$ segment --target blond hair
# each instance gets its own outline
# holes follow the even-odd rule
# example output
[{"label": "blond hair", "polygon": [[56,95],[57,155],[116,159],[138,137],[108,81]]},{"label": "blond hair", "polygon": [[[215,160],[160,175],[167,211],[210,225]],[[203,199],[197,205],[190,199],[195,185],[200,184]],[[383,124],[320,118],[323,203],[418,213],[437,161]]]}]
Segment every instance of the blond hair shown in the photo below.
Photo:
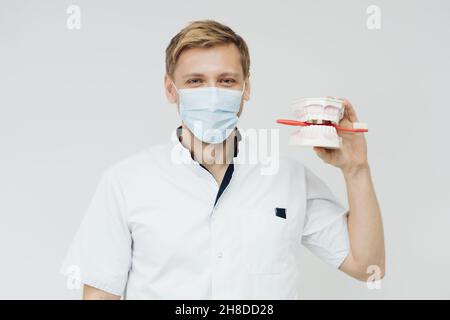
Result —
[{"label": "blond hair", "polygon": [[241,36],[237,34],[229,27],[213,20],[202,20],[200,21],[193,21],[172,38],[166,50],[166,73],[172,77],[179,58],[181,54],[185,49],[192,48],[207,48],[219,45],[232,43],[235,44],[239,51],[241,56],[241,64],[243,69],[244,77],[249,76],[250,62],[249,50],[246,43]]}]

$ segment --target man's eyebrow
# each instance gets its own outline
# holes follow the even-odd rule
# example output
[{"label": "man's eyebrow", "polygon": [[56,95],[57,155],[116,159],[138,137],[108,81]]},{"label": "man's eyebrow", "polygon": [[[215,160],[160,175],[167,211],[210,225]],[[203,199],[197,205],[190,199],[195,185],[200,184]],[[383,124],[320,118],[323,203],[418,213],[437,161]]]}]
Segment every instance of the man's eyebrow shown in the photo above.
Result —
[{"label": "man's eyebrow", "polygon": [[238,73],[230,72],[225,72],[219,75],[221,76],[225,76],[238,77],[239,75]]},{"label": "man's eyebrow", "polygon": [[[190,73],[182,76],[183,80],[184,79],[191,77],[204,77],[204,74],[200,73]],[[239,75],[238,73],[232,72],[224,72],[219,75],[221,77],[225,76],[238,77]]]},{"label": "man's eyebrow", "polygon": [[195,77],[200,77],[205,76],[201,73],[188,73],[190,74],[186,74],[182,76],[182,78],[186,79],[184,78]]}]

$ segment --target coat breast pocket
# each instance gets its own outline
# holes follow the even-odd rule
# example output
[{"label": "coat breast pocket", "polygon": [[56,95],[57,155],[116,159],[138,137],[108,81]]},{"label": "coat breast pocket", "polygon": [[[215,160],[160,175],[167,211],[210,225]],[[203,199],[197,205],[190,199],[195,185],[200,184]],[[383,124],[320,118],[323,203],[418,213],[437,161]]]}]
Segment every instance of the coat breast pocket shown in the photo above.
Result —
[{"label": "coat breast pocket", "polygon": [[245,214],[243,218],[243,224],[242,228],[243,234],[243,243],[242,247],[243,257],[247,271],[251,274],[275,274],[284,272],[288,266],[289,248],[289,228],[288,224],[289,220],[276,214],[275,208],[271,210],[252,211]]}]

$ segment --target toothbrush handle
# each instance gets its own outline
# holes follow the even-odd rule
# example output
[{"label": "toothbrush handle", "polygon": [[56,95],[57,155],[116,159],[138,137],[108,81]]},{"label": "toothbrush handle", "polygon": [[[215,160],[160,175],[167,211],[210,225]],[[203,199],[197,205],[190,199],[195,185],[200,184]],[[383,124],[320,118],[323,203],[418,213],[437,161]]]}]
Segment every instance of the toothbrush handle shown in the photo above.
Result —
[{"label": "toothbrush handle", "polygon": [[349,132],[368,132],[368,129],[358,129],[348,128],[337,126],[333,126],[337,129],[336,130],[340,131]]},{"label": "toothbrush handle", "polygon": [[283,119],[280,119],[276,120],[276,122],[281,124],[295,126],[307,126],[308,124],[304,122],[295,120]]}]

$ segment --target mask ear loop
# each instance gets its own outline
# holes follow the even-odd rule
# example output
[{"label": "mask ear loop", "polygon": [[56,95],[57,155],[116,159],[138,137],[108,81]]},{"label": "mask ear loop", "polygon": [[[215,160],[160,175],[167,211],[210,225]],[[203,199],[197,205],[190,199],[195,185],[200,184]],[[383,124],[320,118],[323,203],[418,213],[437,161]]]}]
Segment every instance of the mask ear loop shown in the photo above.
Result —
[{"label": "mask ear loop", "polygon": [[175,84],[173,80],[169,78],[171,83],[171,84],[174,88],[177,93],[178,97],[178,103],[180,99],[180,94],[178,89]]},{"label": "mask ear loop", "polygon": [[179,93],[178,88],[176,86],[173,80],[171,78],[170,80],[171,84],[172,84],[175,89],[175,90],[177,93],[178,95]]},{"label": "mask ear loop", "polygon": [[246,83],[245,79],[244,82],[242,92],[242,96],[243,96],[245,92]]}]

